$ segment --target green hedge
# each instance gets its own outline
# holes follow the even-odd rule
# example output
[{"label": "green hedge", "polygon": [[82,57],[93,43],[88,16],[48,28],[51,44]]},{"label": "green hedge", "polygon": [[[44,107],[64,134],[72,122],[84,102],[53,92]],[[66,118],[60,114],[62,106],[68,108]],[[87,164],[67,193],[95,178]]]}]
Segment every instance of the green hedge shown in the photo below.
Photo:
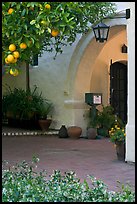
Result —
[{"label": "green hedge", "polygon": [[2,180],[2,202],[135,202],[135,192],[131,190],[129,186],[122,185],[121,191],[117,192],[109,191],[106,186],[102,181],[90,176],[89,177],[92,183],[91,188],[85,179],[83,183],[76,177],[75,172],[71,171],[62,173],[58,170],[54,170],[52,175],[47,175],[46,170],[40,171],[36,171],[35,166],[39,158],[34,158],[31,164],[29,164],[25,161],[20,162],[14,166],[9,166],[8,163],[3,161]]}]

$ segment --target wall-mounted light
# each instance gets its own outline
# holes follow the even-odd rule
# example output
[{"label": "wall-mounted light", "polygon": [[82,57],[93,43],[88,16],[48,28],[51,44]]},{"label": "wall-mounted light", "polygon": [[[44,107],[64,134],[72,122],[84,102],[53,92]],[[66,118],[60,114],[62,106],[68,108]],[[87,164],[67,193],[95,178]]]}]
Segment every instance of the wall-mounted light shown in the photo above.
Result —
[{"label": "wall-mounted light", "polygon": [[124,43],[123,46],[121,48],[121,52],[123,53],[127,53],[127,47]]},{"label": "wall-mounted light", "polygon": [[107,41],[109,31],[109,27],[111,26],[108,26],[105,24],[101,22],[102,23],[100,23],[93,27],[94,34],[96,39],[96,41],[98,41],[102,43],[102,42]]},{"label": "wall-mounted light", "polygon": [[[93,29],[94,34],[96,39],[96,41],[98,41],[102,43],[102,42],[107,41],[109,31],[109,27],[111,26],[108,26],[105,24],[101,22],[102,23],[97,24],[97,25],[92,27]],[[124,16],[118,16],[110,17],[106,17],[103,19],[107,19],[111,18],[109,19],[124,18],[129,19],[130,17],[130,9],[126,9],[126,15]]]}]

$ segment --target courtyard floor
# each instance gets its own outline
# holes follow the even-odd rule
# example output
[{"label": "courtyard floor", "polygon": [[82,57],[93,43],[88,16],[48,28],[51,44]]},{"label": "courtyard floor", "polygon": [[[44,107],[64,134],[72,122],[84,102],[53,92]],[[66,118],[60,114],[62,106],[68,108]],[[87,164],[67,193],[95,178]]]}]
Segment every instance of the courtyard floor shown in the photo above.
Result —
[{"label": "courtyard floor", "polygon": [[[40,132],[37,134],[25,131],[24,135],[18,133],[22,130],[8,129],[8,130],[3,128],[2,133],[2,160],[7,160],[12,165],[25,159],[27,162],[31,162],[34,155],[40,159],[37,169],[41,171],[41,170],[46,169],[48,174],[51,175],[53,171],[59,169],[62,173],[70,170],[75,171],[77,177],[81,179],[82,182],[85,178],[90,185],[89,179],[87,179],[87,175],[92,175],[99,179],[103,180],[105,184],[107,184],[108,188],[115,191],[119,190],[118,180],[122,184],[130,184],[135,190],[135,167],[134,163],[127,163],[123,161],[118,161],[116,154],[114,144],[110,142],[109,138],[96,139],[96,140],[82,138],[78,139],[63,138],[59,138],[57,134],[40,134]],[[17,134],[12,134],[16,132]],[[7,133],[10,132],[11,134]]]}]

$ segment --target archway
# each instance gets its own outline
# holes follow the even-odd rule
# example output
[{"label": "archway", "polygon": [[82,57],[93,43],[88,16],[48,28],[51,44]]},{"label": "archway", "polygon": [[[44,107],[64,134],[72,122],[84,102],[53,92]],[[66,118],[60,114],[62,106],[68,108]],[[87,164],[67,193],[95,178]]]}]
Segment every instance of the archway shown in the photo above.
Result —
[{"label": "archway", "polygon": [[121,46],[122,46],[121,42],[126,44],[127,42],[126,29],[126,25],[116,25],[112,22],[111,30],[108,41],[104,43],[100,43],[96,42],[92,32],[90,32],[80,40],[73,54],[68,72],[67,79],[67,84],[69,95],[73,100],[75,104],[75,109],[73,105],[73,114],[74,124],[80,125],[84,129],[86,128],[85,111],[86,107],[85,106],[85,93],[88,92],[98,93],[102,93],[103,101],[102,99],[103,105],[107,105],[109,102],[110,93],[109,81],[110,62],[111,56],[114,61],[127,60],[127,55],[123,55],[121,52]]}]

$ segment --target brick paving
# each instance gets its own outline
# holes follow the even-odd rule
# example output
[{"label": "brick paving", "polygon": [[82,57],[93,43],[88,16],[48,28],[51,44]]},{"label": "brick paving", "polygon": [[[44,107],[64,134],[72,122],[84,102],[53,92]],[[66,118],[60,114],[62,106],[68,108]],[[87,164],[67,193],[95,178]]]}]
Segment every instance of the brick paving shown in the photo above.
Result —
[{"label": "brick paving", "polygon": [[[41,134],[40,133],[35,135],[31,134],[25,135],[7,134],[3,134],[2,139],[2,159],[9,161],[9,163],[13,165],[17,162],[24,160],[31,162],[33,156],[37,155],[40,160],[37,169],[41,171],[46,168],[48,175],[52,174],[53,170],[57,169],[63,172],[71,170],[75,171],[77,176],[82,180],[85,179],[90,183],[89,179],[87,179],[87,175],[92,175],[99,179],[103,180],[107,185],[110,190],[119,190],[117,180],[124,184],[129,184],[135,189],[135,163],[127,163],[123,161],[119,161],[117,158],[114,145],[109,140],[109,138],[97,139],[95,140],[82,138],[78,139],[63,138],[59,138],[57,134]],[[3,133],[9,133],[9,129],[7,132],[3,128]],[[15,132],[10,130],[11,133]],[[20,131],[16,130],[16,133]]]}]

